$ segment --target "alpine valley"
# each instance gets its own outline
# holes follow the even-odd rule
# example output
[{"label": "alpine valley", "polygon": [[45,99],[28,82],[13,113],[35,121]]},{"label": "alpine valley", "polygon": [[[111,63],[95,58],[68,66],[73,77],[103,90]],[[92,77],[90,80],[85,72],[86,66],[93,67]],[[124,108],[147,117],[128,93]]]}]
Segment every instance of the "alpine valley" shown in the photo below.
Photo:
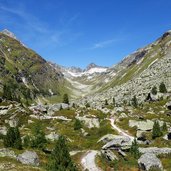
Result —
[{"label": "alpine valley", "polygon": [[110,67],[99,66],[93,63],[89,64],[84,70],[75,66],[69,68],[47,61],[31,49],[27,47],[11,32],[6,29],[0,32],[0,133],[0,170],[22,171],[25,170],[31,171],[46,170],[53,171],[57,170],[62,171],[75,171],[80,170],[87,171],[111,171],[115,170],[124,171],[137,171],[139,170],[154,171],[162,170],[171,171],[171,163],[170,159],[171,153],[171,31],[166,32],[154,42],[144,47],[139,49],[127,56],[119,63]]}]

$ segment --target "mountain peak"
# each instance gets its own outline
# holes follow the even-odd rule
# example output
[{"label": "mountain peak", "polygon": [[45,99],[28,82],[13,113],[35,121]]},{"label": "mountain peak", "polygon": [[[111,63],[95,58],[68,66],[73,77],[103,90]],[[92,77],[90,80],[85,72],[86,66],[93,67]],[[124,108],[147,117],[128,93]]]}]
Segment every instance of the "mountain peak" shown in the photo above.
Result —
[{"label": "mountain peak", "polygon": [[86,70],[90,70],[92,68],[99,67],[94,63],[90,63],[86,68]]},{"label": "mountain peak", "polygon": [[13,33],[7,29],[5,29],[0,33],[2,33],[14,39],[18,39],[17,38],[14,33]]}]

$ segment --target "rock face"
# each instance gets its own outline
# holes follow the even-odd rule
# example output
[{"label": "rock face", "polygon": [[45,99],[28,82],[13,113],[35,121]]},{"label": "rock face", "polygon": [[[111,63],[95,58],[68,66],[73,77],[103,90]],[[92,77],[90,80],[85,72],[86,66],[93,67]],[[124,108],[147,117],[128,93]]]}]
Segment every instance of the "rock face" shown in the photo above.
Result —
[{"label": "rock face", "polygon": [[132,143],[131,139],[129,137],[123,136],[115,136],[115,138],[114,139],[103,146],[102,149],[115,148],[122,148],[123,149],[130,148],[130,147]]},{"label": "rock face", "polygon": [[164,170],[163,169],[163,167],[161,161],[157,158],[155,154],[151,153],[146,153],[142,155],[138,160],[138,164],[140,169],[144,171],[148,171],[153,168],[154,169]]},{"label": "rock face", "polygon": [[37,154],[35,153],[37,152],[27,151],[23,153],[19,155],[18,154],[17,160],[21,162],[23,164],[31,165],[35,166],[39,166],[39,158]]},{"label": "rock face", "polygon": [[9,157],[16,158],[16,156],[14,152],[14,151],[4,148],[2,149],[0,149],[0,157]]},{"label": "rock face", "polygon": [[108,160],[111,161],[118,160],[118,158],[112,151],[108,149],[109,150],[101,150],[102,155]]}]

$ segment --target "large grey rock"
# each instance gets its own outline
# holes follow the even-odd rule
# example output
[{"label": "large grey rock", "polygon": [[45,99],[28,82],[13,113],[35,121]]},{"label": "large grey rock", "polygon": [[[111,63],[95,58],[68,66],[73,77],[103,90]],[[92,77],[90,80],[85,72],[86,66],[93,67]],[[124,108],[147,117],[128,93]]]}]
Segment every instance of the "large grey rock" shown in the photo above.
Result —
[{"label": "large grey rock", "polygon": [[112,134],[108,134],[106,135],[105,135],[98,140],[98,142],[102,142],[101,141],[105,143],[106,143],[112,140],[117,136]]},{"label": "large grey rock", "polygon": [[118,160],[118,158],[111,150],[107,149],[108,150],[101,150],[102,155],[108,160],[111,161]]},{"label": "large grey rock", "polygon": [[6,148],[2,148],[4,149],[0,149],[0,157],[9,157],[16,158],[16,156],[14,152],[15,151],[13,151]]},{"label": "large grey rock", "polygon": [[47,114],[51,116],[56,112],[60,110],[61,108],[64,109],[68,109],[69,107],[69,105],[64,103],[56,103],[58,104],[49,105],[48,109]]},{"label": "large grey rock", "polygon": [[18,154],[17,160],[21,162],[23,164],[31,165],[38,166],[39,166],[39,158],[36,152],[31,151],[27,151],[23,153],[19,155]]},{"label": "large grey rock", "polygon": [[147,153],[152,153],[156,155],[167,154],[171,154],[171,148],[162,148],[154,147],[150,147],[148,148],[139,148],[140,153],[144,153],[142,154]]},{"label": "large grey rock", "polygon": [[50,140],[53,141],[58,140],[59,136],[59,135],[54,132],[52,132],[44,137],[47,137],[45,138]]},{"label": "large grey rock", "polygon": [[144,121],[129,120],[129,127],[135,127],[136,126],[138,130],[147,131],[148,131],[152,130],[154,123],[154,122],[150,120]]},{"label": "large grey rock", "polygon": [[132,143],[131,139],[129,137],[116,135],[114,139],[103,146],[102,149],[115,148],[124,148],[124,149],[128,148],[129,149],[131,147]]},{"label": "large grey rock", "polygon": [[154,169],[158,169],[163,170],[163,167],[161,161],[157,158],[155,154],[151,153],[147,153],[143,154],[138,160],[138,163],[139,167],[141,170],[148,171],[153,168]]},{"label": "large grey rock", "polygon": [[84,122],[85,126],[87,126],[89,128],[95,128],[93,127],[99,128],[100,127],[100,123],[98,118],[88,118],[84,116],[84,117],[77,116],[76,118],[79,119],[79,120]]},{"label": "large grey rock", "polygon": [[7,128],[5,127],[0,127],[0,134],[5,135],[7,134]]}]

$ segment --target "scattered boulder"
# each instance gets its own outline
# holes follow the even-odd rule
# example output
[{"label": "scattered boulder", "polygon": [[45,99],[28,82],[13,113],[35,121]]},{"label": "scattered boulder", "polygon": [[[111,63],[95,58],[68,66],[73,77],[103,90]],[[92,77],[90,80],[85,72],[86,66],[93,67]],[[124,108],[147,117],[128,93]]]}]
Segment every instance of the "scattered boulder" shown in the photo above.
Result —
[{"label": "scattered boulder", "polygon": [[146,153],[142,155],[138,160],[139,169],[141,170],[148,171],[151,169],[158,169],[163,170],[163,167],[161,161],[157,158],[155,154],[151,153]]},{"label": "scattered boulder", "polygon": [[51,116],[56,112],[61,110],[62,109],[68,109],[69,107],[69,105],[64,103],[60,103],[56,104],[50,105],[49,104],[47,114]]},{"label": "scattered boulder", "polygon": [[117,136],[112,134],[108,134],[104,136],[99,139],[98,142],[102,142],[101,141],[105,143],[106,143],[112,140]]},{"label": "scattered boulder", "polygon": [[87,126],[89,128],[95,128],[93,127],[99,128],[100,127],[100,123],[98,118],[86,118],[85,116],[83,117],[78,116],[75,118],[79,119],[79,120],[84,122],[85,126]]},{"label": "scattered boulder", "polygon": [[139,148],[140,153],[144,154],[145,153],[151,153],[157,155],[163,155],[167,154],[165,155],[171,154],[171,148],[162,148],[154,147],[151,147],[147,148]]},{"label": "scattered boulder", "polygon": [[147,131],[151,131],[153,128],[154,122],[150,120],[144,121],[129,120],[129,127],[135,127],[136,126],[138,130]]},{"label": "scattered boulder", "polygon": [[120,148],[125,149],[125,150],[130,148],[132,143],[131,139],[129,137],[116,135],[114,139],[103,146],[102,149],[115,148],[113,149]]},{"label": "scattered boulder", "polygon": [[46,137],[46,139],[53,141],[58,140],[59,136],[59,135],[54,132],[52,132],[44,137]]},{"label": "scattered boulder", "polygon": [[107,149],[108,150],[101,150],[101,154],[108,160],[111,161],[118,160],[118,158],[111,150]]},{"label": "scattered boulder", "polygon": [[127,118],[128,117],[125,113],[121,113],[118,118],[121,119]]},{"label": "scattered boulder", "polygon": [[12,120],[11,118],[8,122],[10,126],[10,127],[14,127],[18,126],[19,120],[19,118],[13,118]]},{"label": "scattered boulder", "polygon": [[166,103],[166,107],[170,110],[171,110],[171,101]]},{"label": "scattered boulder", "polygon": [[0,127],[0,134],[5,135],[7,134],[7,128],[5,127]]},{"label": "scattered boulder", "polygon": [[4,170],[8,171],[6,170],[10,171],[8,170],[15,171],[16,171],[16,165],[12,163],[8,162],[4,162],[0,163],[0,171],[6,171]]},{"label": "scattered boulder", "polygon": [[16,156],[14,152],[15,151],[10,150],[6,148],[2,148],[4,149],[0,149],[0,157],[7,157],[16,158]]},{"label": "scattered boulder", "polygon": [[23,164],[31,165],[38,166],[39,166],[39,158],[36,152],[31,151],[27,151],[23,153],[19,155],[18,154],[17,160],[21,162]]},{"label": "scattered boulder", "polygon": [[82,128],[81,127],[81,132],[83,135],[84,136],[88,136],[90,134],[87,132]]}]

